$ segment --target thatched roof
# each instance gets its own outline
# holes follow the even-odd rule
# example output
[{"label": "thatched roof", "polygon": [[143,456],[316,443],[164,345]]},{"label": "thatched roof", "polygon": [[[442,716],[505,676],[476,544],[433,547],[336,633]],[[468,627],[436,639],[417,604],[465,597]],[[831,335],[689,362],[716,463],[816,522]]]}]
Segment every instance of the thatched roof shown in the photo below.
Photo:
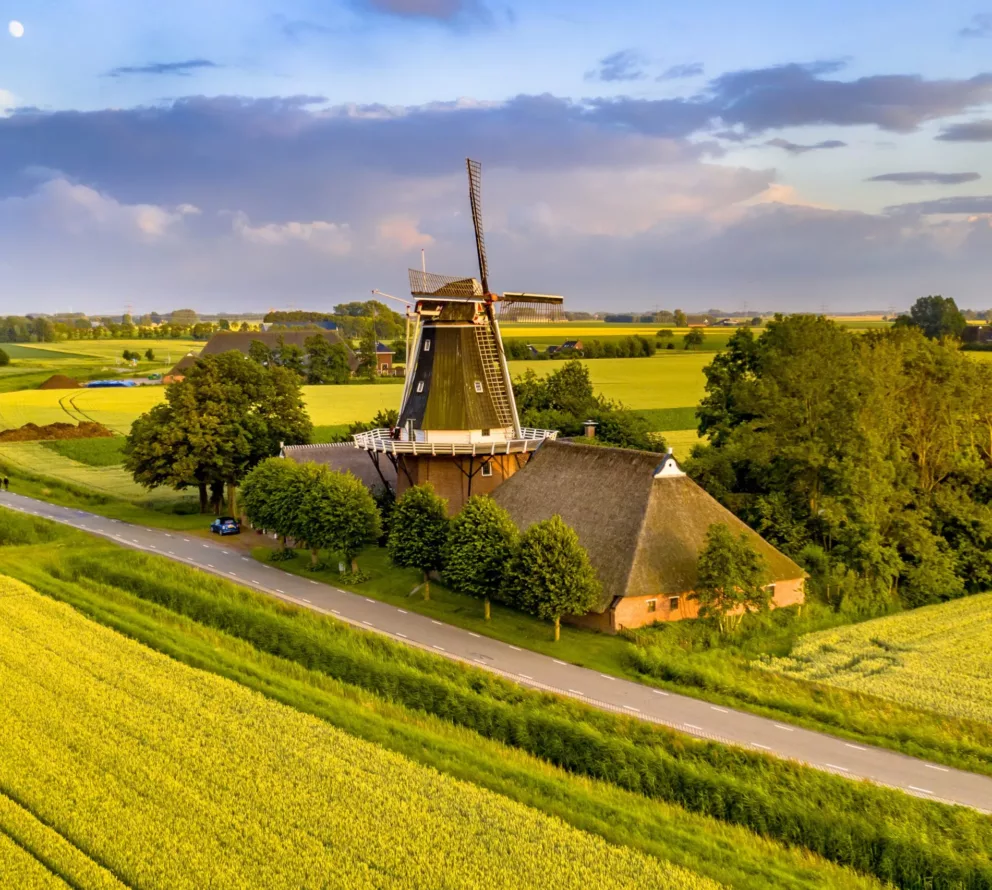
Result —
[{"label": "thatched roof", "polygon": [[767,564],[771,581],[802,578],[802,569],[759,536],[679,470],[674,458],[653,453],[567,442],[547,441],[522,469],[508,479],[492,495],[506,509],[522,530],[557,513],[575,530],[602,582],[603,594],[596,610],[602,612],[617,596],[676,595],[693,591],[696,581],[696,563],[710,525],[719,522],[746,533]]},{"label": "thatched roof", "polygon": [[173,367],[166,376],[170,377],[177,376],[184,376],[188,369],[194,366],[197,358],[196,354],[190,352],[181,358]]},{"label": "thatched roof", "polygon": [[[376,469],[371,457],[366,451],[356,449],[352,443],[333,443],[329,444],[299,445],[283,446],[282,456],[298,463],[316,463],[324,465],[337,472],[350,472],[363,482],[369,490],[383,487],[383,481]],[[392,491],[396,489],[396,471],[391,462],[384,456],[380,455],[379,466]]]}]

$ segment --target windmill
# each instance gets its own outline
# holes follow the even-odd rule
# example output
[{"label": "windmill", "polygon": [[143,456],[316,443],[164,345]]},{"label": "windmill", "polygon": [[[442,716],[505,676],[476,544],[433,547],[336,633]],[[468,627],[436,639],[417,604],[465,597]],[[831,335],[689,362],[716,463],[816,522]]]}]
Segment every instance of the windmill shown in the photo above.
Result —
[{"label": "windmill", "polygon": [[520,292],[498,293],[491,291],[482,217],[481,164],[468,159],[467,166],[479,277],[437,275],[422,269],[409,269],[410,290],[414,300],[412,312],[416,325],[397,427],[356,434],[355,446],[368,452],[378,468],[382,455],[394,463],[397,473],[397,493],[429,480],[455,513],[471,494],[487,492],[514,473],[545,440],[557,437],[556,431],[521,428],[499,329],[499,318],[563,320],[562,296]]}]

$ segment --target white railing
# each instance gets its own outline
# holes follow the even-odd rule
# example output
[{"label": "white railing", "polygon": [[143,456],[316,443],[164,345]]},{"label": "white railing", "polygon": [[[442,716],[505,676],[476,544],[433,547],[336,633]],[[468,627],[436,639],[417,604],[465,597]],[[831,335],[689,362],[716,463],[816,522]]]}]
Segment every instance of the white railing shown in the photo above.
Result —
[{"label": "white railing", "polygon": [[413,441],[403,438],[394,438],[389,428],[381,428],[353,435],[354,447],[365,450],[396,454],[431,455],[495,455],[535,451],[544,441],[557,438],[557,430],[546,430],[526,428],[521,429],[521,438],[502,441],[456,442],[430,441]]}]

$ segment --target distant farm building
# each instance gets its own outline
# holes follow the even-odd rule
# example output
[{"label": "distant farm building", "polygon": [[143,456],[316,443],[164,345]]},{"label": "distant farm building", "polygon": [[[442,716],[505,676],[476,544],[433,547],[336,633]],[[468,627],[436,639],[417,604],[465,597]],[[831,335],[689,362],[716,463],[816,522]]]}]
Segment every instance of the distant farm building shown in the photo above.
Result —
[{"label": "distant farm building", "polygon": [[746,534],[767,564],[774,606],[783,606],[803,602],[804,572],[796,563],[774,548],[685,475],[671,455],[548,440],[526,465],[494,491],[493,499],[506,508],[521,530],[558,513],[575,530],[603,584],[602,598],[595,609],[575,623],[608,632],[665,621],[696,617],[699,607],[689,596],[695,587],[697,559],[711,524],[721,523]]},{"label": "distant farm building", "polygon": [[304,351],[307,340],[317,335],[331,344],[343,344],[348,352],[349,364],[353,373],[358,365],[358,360],[348,344],[335,330],[298,330],[296,331],[257,331],[241,332],[221,331],[214,334],[196,357],[191,353],[183,357],[164,378],[165,383],[175,382],[184,378],[187,370],[195,364],[196,359],[203,356],[219,354],[230,351],[237,351],[248,356],[252,342],[260,342],[274,352],[282,345],[295,346]]},{"label": "distant farm building", "polygon": [[547,354],[554,355],[562,352],[566,353],[577,352],[581,352],[583,348],[583,344],[581,340],[568,340],[559,346],[555,345],[547,347]]},{"label": "distant farm building", "polygon": [[393,359],[395,351],[381,342],[376,342],[376,362],[377,372],[383,376],[390,376],[393,372]]}]

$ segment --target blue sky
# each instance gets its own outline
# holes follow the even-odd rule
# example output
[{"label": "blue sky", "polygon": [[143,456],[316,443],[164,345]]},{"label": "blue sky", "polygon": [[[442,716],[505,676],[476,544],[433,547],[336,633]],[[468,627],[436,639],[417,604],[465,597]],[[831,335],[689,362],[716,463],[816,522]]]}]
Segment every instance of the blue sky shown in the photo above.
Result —
[{"label": "blue sky", "polygon": [[978,2],[717,2],[414,0],[139,2],[114,0],[0,0],[0,20],[23,22],[24,37],[0,36],[0,308],[2,312],[163,310],[183,303],[205,311],[288,307],[324,308],[378,288],[403,293],[407,265],[417,265],[422,246],[433,270],[460,275],[474,268],[462,163],[468,154],[484,162],[488,239],[496,288],[563,292],[574,309],[735,308],[836,311],[907,306],[921,294],[940,292],[983,310],[992,300],[992,7]]}]

